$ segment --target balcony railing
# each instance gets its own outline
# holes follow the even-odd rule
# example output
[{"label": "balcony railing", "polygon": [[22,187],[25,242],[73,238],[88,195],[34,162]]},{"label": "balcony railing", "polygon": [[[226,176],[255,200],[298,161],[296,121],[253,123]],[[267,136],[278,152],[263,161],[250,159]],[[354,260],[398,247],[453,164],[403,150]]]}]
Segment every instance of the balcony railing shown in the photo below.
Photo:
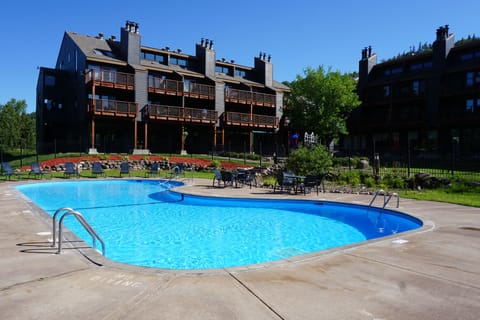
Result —
[{"label": "balcony railing", "polygon": [[215,98],[215,88],[214,86],[196,83],[185,83],[181,81],[172,80],[153,77],[150,77],[148,83],[148,91],[152,93],[158,93],[162,94],[182,96],[183,95],[187,97],[214,100]]},{"label": "balcony railing", "polygon": [[89,112],[94,115],[108,116],[119,117],[124,117],[135,118],[137,114],[138,104],[133,102],[120,101],[116,100],[108,100],[96,99],[89,101]]},{"label": "balcony railing", "polygon": [[244,104],[252,104],[256,105],[261,106],[275,107],[276,103],[276,97],[275,95],[256,92],[227,88],[225,90],[225,101],[230,102]]},{"label": "balcony railing", "polygon": [[226,125],[237,126],[243,126],[261,128],[278,128],[278,118],[274,116],[270,116],[254,114],[244,113],[229,112],[225,112],[223,115],[223,120]]},{"label": "balcony railing", "polygon": [[214,86],[196,83],[186,83],[184,86],[184,95],[193,98],[207,99],[214,100],[215,98],[215,88]]},{"label": "balcony railing", "polygon": [[146,105],[142,110],[144,117],[151,119],[157,120],[176,121],[196,123],[211,124],[215,124],[217,121],[217,111],[210,110],[197,108],[184,108],[176,106],[160,105],[156,105],[152,104],[150,105]]},{"label": "balcony railing", "polygon": [[164,94],[181,96],[183,93],[183,82],[178,81],[174,80],[151,77],[150,77],[148,81],[148,92]]},{"label": "balcony railing", "polygon": [[85,84],[91,83],[97,86],[115,88],[119,89],[134,90],[135,86],[134,75],[132,74],[125,73],[108,70],[102,70],[104,69],[96,70],[91,69],[86,72],[85,78]]}]

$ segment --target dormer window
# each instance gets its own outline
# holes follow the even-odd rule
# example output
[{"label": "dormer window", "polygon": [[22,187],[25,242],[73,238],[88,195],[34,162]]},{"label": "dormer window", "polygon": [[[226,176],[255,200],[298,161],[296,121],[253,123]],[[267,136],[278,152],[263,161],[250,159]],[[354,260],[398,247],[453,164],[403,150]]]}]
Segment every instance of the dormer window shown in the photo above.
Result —
[{"label": "dormer window", "polygon": [[246,77],[246,71],[244,70],[239,69],[235,69],[235,75],[244,78]]},{"label": "dormer window", "polygon": [[230,68],[226,66],[221,65],[217,65],[215,69],[216,72],[223,73],[228,75],[232,74],[230,72]]},{"label": "dormer window", "polygon": [[140,55],[141,60],[142,59],[159,62],[159,63],[163,64],[165,62],[165,58],[164,55],[160,54],[156,54],[151,52],[142,51]]},{"label": "dormer window", "polygon": [[182,67],[187,67],[188,64],[186,59],[172,56],[171,58],[170,56],[170,64],[173,64],[178,65]]}]

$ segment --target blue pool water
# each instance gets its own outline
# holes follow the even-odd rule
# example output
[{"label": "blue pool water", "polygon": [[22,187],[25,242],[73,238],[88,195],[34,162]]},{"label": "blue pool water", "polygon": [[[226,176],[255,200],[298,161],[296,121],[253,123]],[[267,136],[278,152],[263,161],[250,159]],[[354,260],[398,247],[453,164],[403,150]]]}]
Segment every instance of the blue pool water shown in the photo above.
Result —
[{"label": "blue pool water", "polygon": [[[220,198],[184,195],[168,190],[181,183],[155,180],[96,180],[91,181],[51,182],[16,186],[20,191],[51,215],[60,207],[70,207],[80,212],[105,242],[107,258],[129,264],[152,267],[178,269],[205,269],[248,265],[277,260],[367,240],[421,227],[421,220],[393,211],[329,202],[294,200],[271,200]],[[66,226],[82,239],[91,244],[91,238],[72,216],[64,220]]]}]

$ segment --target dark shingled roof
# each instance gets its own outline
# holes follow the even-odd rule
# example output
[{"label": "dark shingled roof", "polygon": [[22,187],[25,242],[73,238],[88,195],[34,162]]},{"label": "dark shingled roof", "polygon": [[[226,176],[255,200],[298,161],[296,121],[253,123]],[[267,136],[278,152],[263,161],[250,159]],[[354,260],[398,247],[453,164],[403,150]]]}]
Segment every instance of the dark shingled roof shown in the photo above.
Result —
[{"label": "dark shingled roof", "polygon": [[116,58],[119,56],[119,43],[115,41],[111,40],[107,40],[100,38],[83,35],[71,32],[67,32],[67,35],[72,39],[87,58],[91,58],[105,60],[106,62],[110,62],[121,63],[125,64],[126,62],[120,58]]}]

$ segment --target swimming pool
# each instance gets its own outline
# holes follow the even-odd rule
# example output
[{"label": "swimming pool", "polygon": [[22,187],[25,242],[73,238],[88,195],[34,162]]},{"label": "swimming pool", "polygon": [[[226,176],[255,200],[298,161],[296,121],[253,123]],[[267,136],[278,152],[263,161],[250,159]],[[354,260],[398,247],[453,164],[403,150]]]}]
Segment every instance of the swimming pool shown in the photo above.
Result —
[{"label": "swimming pool", "polygon": [[[112,260],[129,264],[151,267],[177,269],[204,269],[243,266],[273,261],[363,241],[418,228],[422,225],[421,220],[395,211],[322,201],[243,199],[208,197],[185,195],[169,190],[182,184],[174,181],[150,180],[95,180],[89,181],[50,182],[16,186],[20,191],[51,215],[60,207],[71,207],[81,213],[106,243],[106,256]],[[65,225],[79,237],[91,245],[91,236],[71,217],[65,219]]]}]

